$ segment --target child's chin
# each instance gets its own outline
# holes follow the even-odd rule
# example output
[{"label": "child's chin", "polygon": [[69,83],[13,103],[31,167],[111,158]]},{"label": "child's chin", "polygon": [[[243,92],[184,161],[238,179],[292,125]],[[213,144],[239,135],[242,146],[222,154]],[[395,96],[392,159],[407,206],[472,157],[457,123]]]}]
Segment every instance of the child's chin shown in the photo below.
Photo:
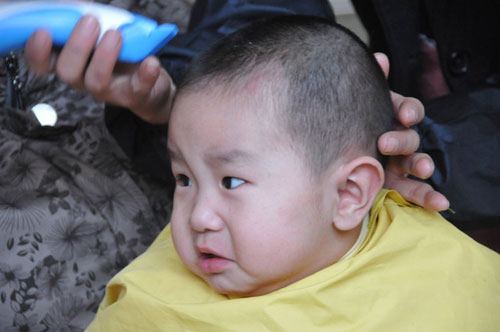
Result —
[{"label": "child's chin", "polygon": [[254,296],[256,290],[252,288],[253,289],[241,287],[238,287],[234,285],[227,285],[221,284],[212,280],[207,280],[205,277],[205,281],[219,294],[231,297],[243,297]]},{"label": "child's chin", "polygon": [[200,271],[194,272],[209,285],[214,290],[219,294],[231,297],[245,297],[265,295],[281,288],[281,284],[274,282],[262,283],[258,283],[254,280],[250,280],[254,282],[248,282],[244,283],[241,279],[245,277],[236,278],[225,273],[215,274],[205,274]]},{"label": "child's chin", "polygon": [[212,288],[217,292],[223,295],[230,297],[248,297],[264,295],[269,293],[273,291],[275,289],[252,288],[248,287],[248,288],[225,287],[221,287],[217,285],[213,285],[209,283]]}]

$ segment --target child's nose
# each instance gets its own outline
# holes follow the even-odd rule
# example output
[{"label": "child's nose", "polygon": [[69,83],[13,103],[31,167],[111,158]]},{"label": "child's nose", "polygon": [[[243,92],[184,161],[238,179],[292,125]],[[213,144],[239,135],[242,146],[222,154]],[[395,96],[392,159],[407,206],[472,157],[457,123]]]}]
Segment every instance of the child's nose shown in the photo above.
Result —
[{"label": "child's nose", "polygon": [[223,228],[223,221],[221,217],[218,213],[215,200],[210,198],[209,195],[205,195],[198,198],[196,203],[192,211],[190,218],[190,222],[191,228],[197,232],[218,231]]}]

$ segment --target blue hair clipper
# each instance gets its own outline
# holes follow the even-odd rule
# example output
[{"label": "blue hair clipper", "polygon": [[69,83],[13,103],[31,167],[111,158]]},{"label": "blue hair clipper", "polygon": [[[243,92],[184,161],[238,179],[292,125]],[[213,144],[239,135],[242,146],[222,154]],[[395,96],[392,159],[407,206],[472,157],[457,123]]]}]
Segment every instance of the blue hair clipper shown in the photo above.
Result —
[{"label": "blue hair clipper", "polygon": [[31,34],[40,27],[47,30],[51,33],[54,45],[63,46],[66,42],[79,19],[84,15],[89,14],[94,16],[98,19],[101,29],[99,40],[107,30],[116,29],[120,31],[123,39],[123,45],[118,60],[123,62],[136,63],[157,52],[179,32],[175,24],[163,24],[159,25],[153,20],[116,7],[89,2],[61,1],[17,1],[13,2],[0,2],[0,57],[13,50],[22,49]]}]

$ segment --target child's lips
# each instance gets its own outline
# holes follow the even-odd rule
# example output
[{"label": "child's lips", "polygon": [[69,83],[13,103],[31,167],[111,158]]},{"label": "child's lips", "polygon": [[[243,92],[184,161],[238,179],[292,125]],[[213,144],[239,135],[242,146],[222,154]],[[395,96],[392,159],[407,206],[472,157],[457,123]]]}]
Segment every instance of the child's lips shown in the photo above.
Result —
[{"label": "child's lips", "polygon": [[198,260],[198,264],[200,268],[203,273],[212,274],[220,273],[224,271],[231,262],[231,260],[216,254],[208,250],[201,249]]},{"label": "child's lips", "polygon": [[225,258],[219,257],[212,257],[200,256],[199,261],[198,259],[198,264],[203,273],[212,274],[220,273],[223,272],[231,261]]}]

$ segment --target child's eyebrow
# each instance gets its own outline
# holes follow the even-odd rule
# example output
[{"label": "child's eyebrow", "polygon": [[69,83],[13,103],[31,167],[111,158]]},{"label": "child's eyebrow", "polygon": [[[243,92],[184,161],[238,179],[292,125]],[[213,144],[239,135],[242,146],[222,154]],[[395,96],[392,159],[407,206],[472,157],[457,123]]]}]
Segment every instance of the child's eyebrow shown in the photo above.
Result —
[{"label": "child's eyebrow", "polygon": [[241,164],[243,165],[253,160],[252,154],[246,151],[234,149],[235,150],[223,151],[207,152],[205,156],[205,160],[210,164],[214,165],[229,164]]},{"label": "child's eyebrow", "polygon": [[167,147],[167,152],[169,157],[171,161],[184,161],[184,157],[179,153],[173,150],[169,147]]},{"label": "child's eyebrow", "polygon": [[[244,165],[254,159],[251,153],[242,150],[234,149],[235,150],[223,151],[224,152],[217,151],[209,152],[205,153],[204,158],[208,164],[214,165],[218,166],[224,164],[240,164]],[[182,154],[174,150],[167,146],[167,152],[171,161],[184,162],[185,160]]]}]

